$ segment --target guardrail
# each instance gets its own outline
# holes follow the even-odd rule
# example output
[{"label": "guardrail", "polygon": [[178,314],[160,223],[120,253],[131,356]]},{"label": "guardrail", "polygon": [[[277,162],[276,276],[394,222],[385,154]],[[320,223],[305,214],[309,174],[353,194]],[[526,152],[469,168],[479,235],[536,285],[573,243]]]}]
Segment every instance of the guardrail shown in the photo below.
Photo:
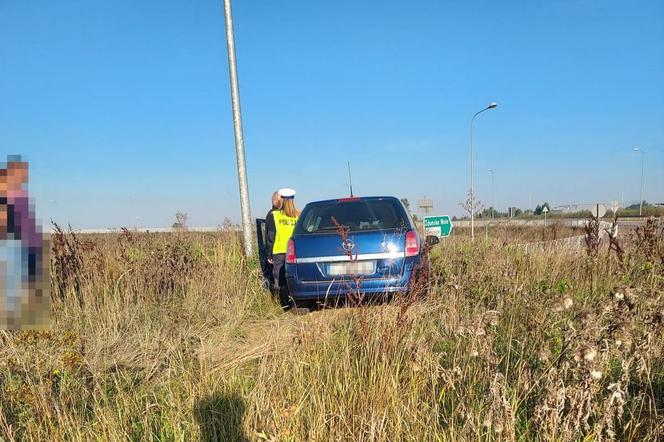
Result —
[{"label": "guardrail", "polygon": [[[518,245],[524,247],[526,254],[531,249],[535,248],[540,250],[544,249],[559,248],[579,248],[585,246],[585,240],[586,234],[571,237],[555,239],[522,244]],[[605,221],[599,221],[599,236],[600,240],[608,237],[607,229],[611,228],[612,223]]]},{"label": "guardrail", "polygon": [[[233,231],[241,231],[241,227],[235,226],[228,228],[221,226],[215,227],[187,227],[185,230],[181,229],[169,227],[163,228],[127,228],[127,231],[139,233],[162,233],[185,232],[210,232]],[[79,234],[93,234],[116,233],[121,233],[123,228],[107,228],[105,229],[72,229],[72,232]],[[52,229],[46,232],[49,233],[53,233],[56,231]]]},{"label": "guardrail", "polygon": [[[544,226],[545,224],[543,219],[496,219],[494,220],[484,219],[475,220],[475,227],[483,227],[487,225],[492,226]],[[555,223],[561,223],[566,226],[573,227],[582,227],[586,225],[588,221],[588,218],[548,218],[545,225],[549,226]],[[463,227],[470,227],[470,220],[458,220],[453,222],[454,228]]]}]

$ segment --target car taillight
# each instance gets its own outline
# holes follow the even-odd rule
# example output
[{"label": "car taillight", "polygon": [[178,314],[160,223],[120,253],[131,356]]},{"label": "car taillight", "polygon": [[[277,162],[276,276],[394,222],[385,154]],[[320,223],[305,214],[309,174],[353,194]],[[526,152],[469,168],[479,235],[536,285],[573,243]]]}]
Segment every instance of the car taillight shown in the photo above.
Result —
[{"label": "car taillight", "polygon": [[287,246],[286,261],[286,263],[291,264],[295,264],[296,262],[297,257],[296,256],[295,247],[293,239],[289,239]]},{"label": "car taillight", "polygon": [[405,253],[406,257],[419,255],[420,250],[418,233],[415,231],[410,231],[406,233],[405,248]]}]

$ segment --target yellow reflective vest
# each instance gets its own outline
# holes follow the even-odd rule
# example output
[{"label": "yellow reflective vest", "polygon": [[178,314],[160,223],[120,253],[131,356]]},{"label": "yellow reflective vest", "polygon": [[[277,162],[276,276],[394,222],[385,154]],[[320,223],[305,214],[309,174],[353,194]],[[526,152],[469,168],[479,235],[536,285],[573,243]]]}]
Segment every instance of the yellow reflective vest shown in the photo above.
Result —
[{"label": "yellow reflective vest", "polygon": [[282,210],[275,210],[273,213],[276,229],[276,234],[273,249],[273,254],[285,254],[287,251],[287,247],[288,241],[292,235],[296,223],[298,218],[296,217],[290,217]]}]

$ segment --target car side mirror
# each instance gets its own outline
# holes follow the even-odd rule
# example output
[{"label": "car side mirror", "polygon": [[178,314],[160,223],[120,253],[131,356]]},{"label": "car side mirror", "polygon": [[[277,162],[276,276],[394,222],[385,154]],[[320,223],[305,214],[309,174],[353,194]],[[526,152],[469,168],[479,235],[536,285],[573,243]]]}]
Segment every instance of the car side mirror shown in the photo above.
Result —
[{"label": "car side mirror", "polygon": [[427,246],[430,247],[431,247],[439,243],[440,241],[438,237],[437,236],[429,235],[431,236],[426,236],[426,240],[425,241]]}]

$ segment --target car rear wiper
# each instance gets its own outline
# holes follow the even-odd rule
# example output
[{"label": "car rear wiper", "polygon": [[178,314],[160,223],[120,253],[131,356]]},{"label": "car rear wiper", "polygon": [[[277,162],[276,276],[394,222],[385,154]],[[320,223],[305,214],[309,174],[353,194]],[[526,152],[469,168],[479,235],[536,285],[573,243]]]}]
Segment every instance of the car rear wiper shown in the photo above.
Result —
[{"label": "car rear wiper", "polygon": [[[316,230],[315,232],[318,232],[330,230],[336,230],[339,228],[336,226],[326,226],[328,227],[323,227]],[[345,226],[340,226],[343,227],[347,227]]]}]

